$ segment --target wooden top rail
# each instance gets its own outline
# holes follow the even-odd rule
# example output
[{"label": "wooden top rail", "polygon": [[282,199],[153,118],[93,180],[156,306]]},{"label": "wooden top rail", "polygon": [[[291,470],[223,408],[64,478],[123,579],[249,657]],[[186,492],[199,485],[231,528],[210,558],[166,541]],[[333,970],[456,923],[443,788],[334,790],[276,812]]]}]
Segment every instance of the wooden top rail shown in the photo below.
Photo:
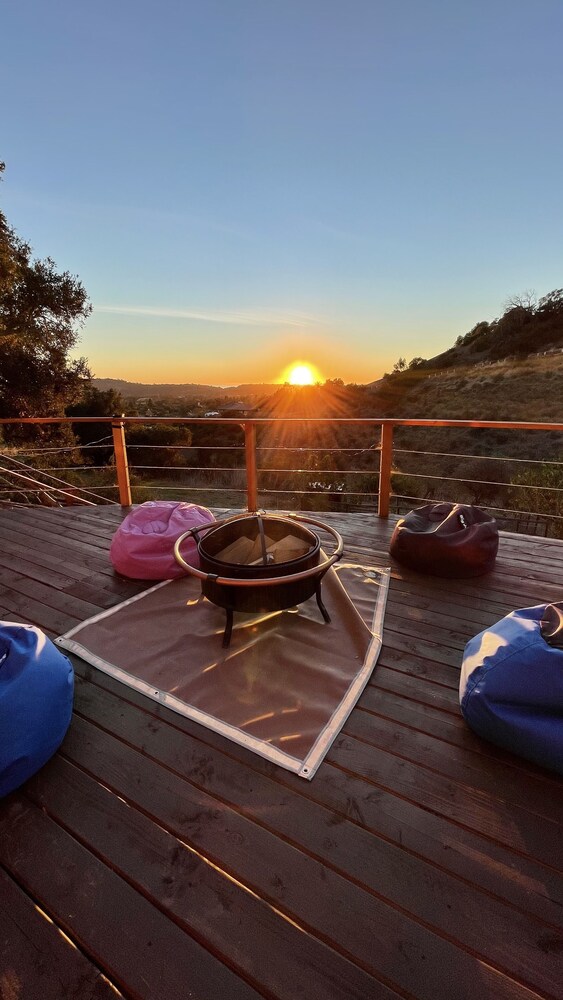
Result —
[{"label": "wooden top rail", "polygon": [[375,417],[353,418],[329,417],[320,418],[298,417],[212,417],[184,417],[124,416],[65,417],[0,418],[0,424],[106,423],[143,424],[179,424],[183,423],[222,424],[239,426],[250,425],[254,426],[281,423],[343,424],[370,425],[398,427],[410,426],[415,427],[449,427],[456,428],[555,431],[563,432],[563,423],[515,421],[459,420],[415,418],[395,418]]}]

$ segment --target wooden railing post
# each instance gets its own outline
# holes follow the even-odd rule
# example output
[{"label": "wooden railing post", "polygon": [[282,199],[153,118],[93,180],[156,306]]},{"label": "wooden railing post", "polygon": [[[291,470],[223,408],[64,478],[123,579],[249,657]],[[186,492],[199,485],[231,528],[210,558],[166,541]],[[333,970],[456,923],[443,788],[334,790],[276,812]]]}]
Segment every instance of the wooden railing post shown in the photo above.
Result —
[{"label": "wooden railing post", "polygon": [[256,426],[252,423],[244,423],[243,425],[245,436],[245,454],[247,486],[247,509],[252,512],[256,511],[258,506],[257,495],[257,478],[256,455]]},{"label": "wooden railing post", "polygon": [[115,417],[112,422],[112,429],[114,452],[119,494],[119,501],[122,506],[132,506],[132,500],[124,428],[124,423],[119,417]]},{"label": "wooden railing post", "polygon": [[393,424],[381,424],[381,431],[380,463],[379,478],[378,517],[389,517],[389,511],[391,484],[391,474],[393,451]]}]

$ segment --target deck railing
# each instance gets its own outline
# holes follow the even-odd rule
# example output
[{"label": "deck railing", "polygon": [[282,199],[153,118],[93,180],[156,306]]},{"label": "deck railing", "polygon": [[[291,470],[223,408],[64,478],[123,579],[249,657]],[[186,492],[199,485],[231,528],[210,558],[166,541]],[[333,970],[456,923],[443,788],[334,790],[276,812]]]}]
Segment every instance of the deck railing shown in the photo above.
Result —
[{"label": "deck railing", "polygon": [[[92,447],[112,447],[116,484],[99,486],[90,490],[70,486],[64,479],[54,476],[54,472],[70,472],[70,468],[37,470],[35,475],[14,468],[13,459],[6,465],[0,457],[0,478],[5,484],[11,472],[16,478],[20,491],[39,493],[47,488],[66,503],[69,497],[82,502],[92,502],[96,499],[108,500],[107,493],[117,494],[120,505],[128,507],[133,501],[130,471],[145,476],[151,472],[161,471],[172,472],[168,467],[132,465],[128,453],[127,429],[139,425],[162,425],[195,427],[207,424],[220,428],[233,427],[241,431],[240,446],[217,446],[222,449],[244,453],[244,466],[181,466],[172,471],[236,473],[244,477],[243,493],[249,510],[258,509],[260,494],[307,495],[307,490],[259,488],[259,476],[269,474],[299,474],[313,478],[315,470],[295,468],[293,464],[284,469],[259,468],[257,454],[268,451],[297,453],[297,465],[304,451],[313,452],[316,448],[284,447],[280,435],[284,429],[328,427],[336,433],[342,428],[361,428],[363,438],[367,429],[371,444],[361,452],[372,451],[378,458],[370,469],[374,482],[374,491],[344,491],[340,499],[355,497],[362,504],[377,497],[377,515],[388,517],[392,503],[395,510],[429,499],[458,499],[451,496],[436,496],[436,484],[449,491],[452,483],[528,491],[530,496],[541,494],[543,502],[542,517],[560,523],[557,534],[563,533],[563,461],[558,458],[548,461],[525,457],[433,451],[395,446],[395,431],[418,428],[421,434],[437,428],[474,431],[544,432],[553,435],[553,453],[557,455],[557,446],[563,451],[562,439],[556,436],[563,434],[563,423],[379,418],[292,418],[168,417],[119,415],[112,417],[44,417],[15,420],[0,420],[0,424],[94,424],[107,426],[107,438]],[[439,472],[438,459],[448,462],[454,459],[505,462],[548,467],[562,476],[560,480],[555,476],[556,485],[510,482],[505,475],[501,481],[448,475]],[[414,481],[424,495],[417,496],[412,492],[393,492],[393,477]],[[274,447],[257,447],[257,437],[267,427],[281,439]],[[417,456],[418,470],[410,471],[398,466],[397,459],[402,463],[406,455]],[[168,446],[179,452],[190,450],[217,450],[212,446],[184,446],[175,444]],[[346,467],[333,473],[346,477],[368,473]],[[539,516],[530,500],[531,510],[518,510],[519,516],[532,518]],[[323,452],[360,452],[357,448],[319,448]],[[19,465],[32,452],[40,449],[31,447],[18,453]],[[211,492],[213,487],[183,487],[186,492]],[[490,509],[508,512],[510,508],[481,503]],[[150,447],[161,449],[167,445],[134,445],[135,449]],[[545,497],[554,499],[550,510],[546,510]],[[16,491],[9,487],[3,491],[5,496]],[[85,466],[76,466],[76,470],[83,471]],[[322,484],[312,484],[322,490]],[[83,452],[85,445],[77,445]]]}]

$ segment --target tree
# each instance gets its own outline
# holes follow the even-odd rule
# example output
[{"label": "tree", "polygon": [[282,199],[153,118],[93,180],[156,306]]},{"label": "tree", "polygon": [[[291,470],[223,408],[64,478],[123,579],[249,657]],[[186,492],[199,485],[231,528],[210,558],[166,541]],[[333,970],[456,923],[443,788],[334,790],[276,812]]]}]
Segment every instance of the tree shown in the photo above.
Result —
[{"label": "tree", "polygon": [[[80,444],[85,446],[82,452],[82,457],[88,460],[91,465],[105,465],[113,454],[112,433],[111,426],[107,423],[77,423],[72,425],[72,430]],[[123,402],[121,394],[113,389],[101,391],[88,384],[84,389],[81,400],[74,405],[66,408],[66,415],[71,416],[82,416],[86,417],[101,416],[113,416],[123,411]],[[88,446],[98,442],[102,442],[105,438],[109,442],[107,448],[97,444],[95,450],[88,450]]]},{"label": "tree", "polygon": [[477,505],[483,505],[502,504],[505,500],[508,488],[509,478],[509,472],[506,462],[493,460],[486,457],[472,459],[463,463],[463,475],[464,485],[470,496],[470,503]]},{"label": "tree", "polygon": [[563,314],[563,289],[559,288],[560,289],[555,289],[540,299],[538,304],[537,311],[540,315],[551,314]]},{"label": "tree", "polygon": [[393,367],[393,373],[399,373],[405,371],[407,368],[407,363],[405,357],[400,357]]},{"label": "tree", "polygon": [[467,334],[458,336],[455,342],[456,347],[471,345],[470,349],[474,352],[479,351],[485,344],[487,336],[490,330],[490,324],[486,321],[479,321]]},{"label": "tree", "polygon": [[[65,407],[80,398],[85,380],[91,378],[86,359],[70,360],[69,353],[77,344],[80,328],[92,310],[86,292],[79,279],[68,272],[58,273],[51,257],[41,260],[32,259],[32,249],[8,224],[4,213],[0,211],[0,417],[64,416]],[[6,427],[4,437],[13,441],[53,438],[48,425],[43,429],[23,426],[18,429]],[[0,173],[5,165],[0,164]]]},{"label": "tree", "polygon": [[531,289],[527,289],[523,292],[518,294],[514,294],[508,297],[504,305],[505,312],[509,312],[513,309],[521,309],[528,310],[532,312],[535,311],[537,299],[535,290]]},{"label": "tree", "polygon": [[[518,474],[514,478],[508,499],[508,505],[510,509],[524,511],[532,511],[537,515],[547,515],[553,520],[549,520],[549,534],[559,538],[563,538],[563,471],[560,464],[560,456],[554,464],[547,463],[534,466]],[[522,487],[533,487],[532,491]]]},{"label": "tree", "polygon": [[192,435],[190,429],[183,425],[165,425],[157,424],[134,426],[130,427],[127,434],[127,444],[128,452],[132,466],[148,467],[142,473],[150,478],[154,478],[154,469],[159,468],[179,468],[187,465],[182,449],[190,448],[192,444]]}]

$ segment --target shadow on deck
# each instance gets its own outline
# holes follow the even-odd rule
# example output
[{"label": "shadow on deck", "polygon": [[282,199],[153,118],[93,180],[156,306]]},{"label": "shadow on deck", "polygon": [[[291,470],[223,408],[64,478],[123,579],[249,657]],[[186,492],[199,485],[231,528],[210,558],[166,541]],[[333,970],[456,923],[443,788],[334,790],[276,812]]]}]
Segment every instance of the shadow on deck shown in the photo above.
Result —
[{"label": "shadow on deck", "polygon": [[[468,638],[516,607],[562,598],[563,543],[503,534],[495,573],[478,581],[440,581],[394,567],[385,621],[384,644],[373,678],[310,784],[162,707],[89,667],[77,667],[74,720],[60,751],[38,775],[0,803],[0,1000],[125,997],[164,1000],[239,998],[330,1000],[414,997],[418,1000],[524,1000],[563,997],[562,782],[555,776],[481,741],[468,730],[459,713],[457,692],[462,650]],[[109,541],[123,513],[116,506],[84,509],[0,511],[0,610],[2,618],[36,624],[53,637],[144,588],[115,576],[108,561]],[[346,557],[385,564],[392,524],[367,515],[322,515],[344,534]]]}]

